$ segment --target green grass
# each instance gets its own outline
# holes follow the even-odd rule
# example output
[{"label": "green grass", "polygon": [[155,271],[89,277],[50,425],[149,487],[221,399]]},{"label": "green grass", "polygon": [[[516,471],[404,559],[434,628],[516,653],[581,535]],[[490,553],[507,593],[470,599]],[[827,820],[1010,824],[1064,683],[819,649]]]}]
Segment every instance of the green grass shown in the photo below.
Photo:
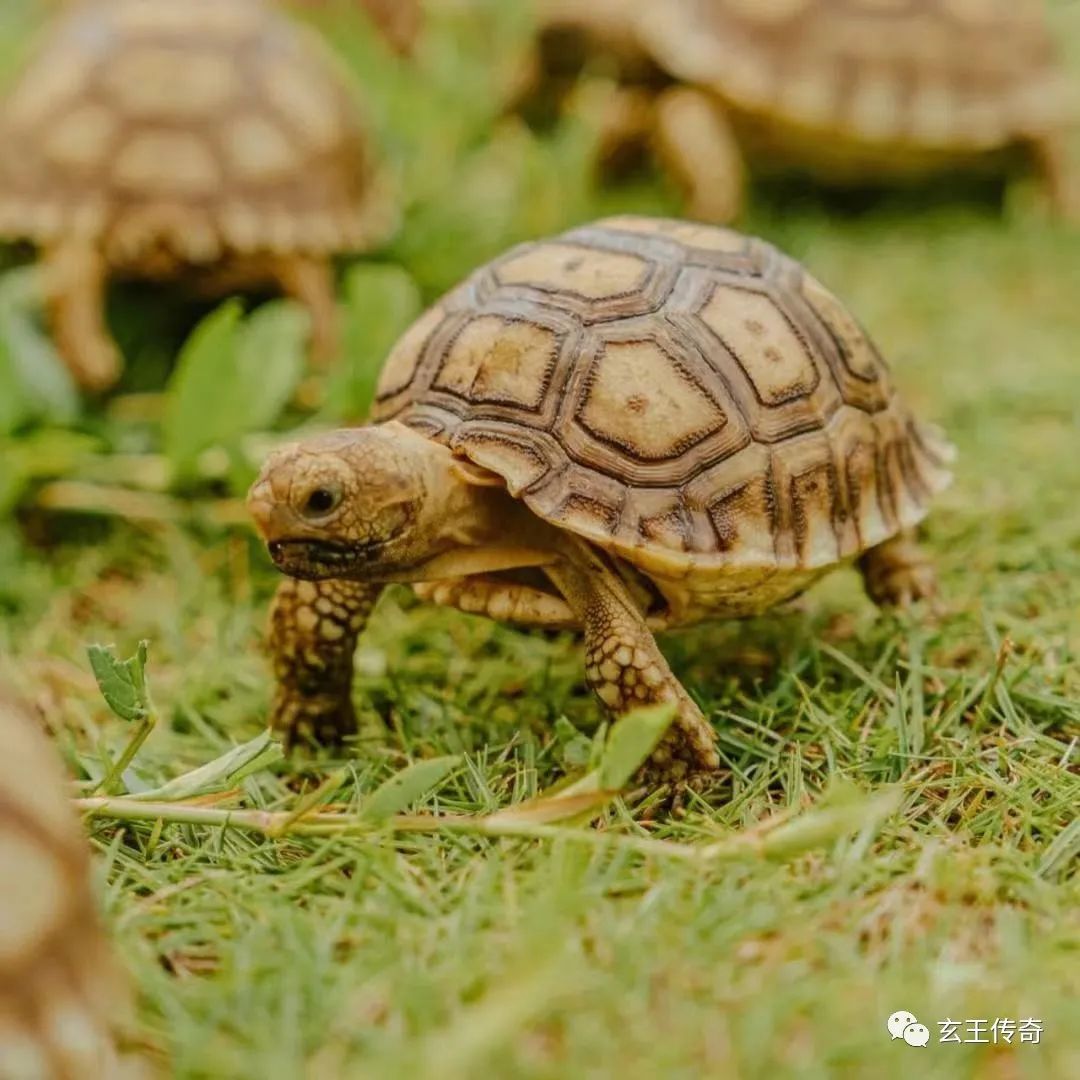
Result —
[{"label": "green grass", "polygon": [[[647,806],[617,803],[602,820],[608,843],[450,834],[270,839],[232,829],[93,822],[106,918],[141,992],[141,1022],[181,1077],[575,1077],[820,1076],[1063,1077],[1080,1075],[1079,777],[1080,703],[1080,235],[1045,219],[1021,185],[1004,211],[948,197],[835,219],[813,203],[794,212],[760,198],[746,223],[806,261],[869,324],[912,402],[947,429],[961,451],[957,480],[930,520],[927,538],[942,571],[941,615],[880,616],[848,570],[836,573],[795,607],[756,621],[701,628],[664,643],[676,671],[716,725],[724,765],[715,786],[673,818],[652,819]],[[129,736],[98,697],[83,649],[88,641],[151,642],[151,678],[162,721],[137,759],[136,779],[154,785],[255,736],[264,724],[271,686],[260,640],[274,573],[247,533],[157,514],[138,522],[42,510],[34,484],[0,530],[0,671],[41,707],[70,762],[97,774]],[[453,753],[466,761],[420,809],[482,815],[535,795],[580,765],[562,717],[590,736],[601,716],[583,685],[580,646],[417,605],[397,590],[381,604],[357,656],[363,735],[345,755],[302,760],[245,781],[247,804],[280,809],[345,764],[349,777],[333,799],[352,804],[411,761]],[[510,242],[624,205],[667,210],[677,205],[657,177],[611,196],[593,194],[587,176],[589,133],[570,126],[548,143],[496,122],[494,88],[512,72],[520,25],[511,5],[490,3],[497,33],[460,20],[439,25],[417,75],[395,67],[358,32],[334,35],[349,58],[369,71],[380,130],[410,198],[404,234],[381,260],[405,267],[428,298]],[[640,836],[701,845],[817,804],[839,782],[867,794],[895,784],[902,801],[882,825],[785,858],[685,862],[635,850]],[[69,424],[105,451],[153,464],[161,445],[154,401],[123,395],[107,410],[86,411]],[[938,1045],[938,1019],[1041,1018],[1041,1045]],[[162,389],[164,325],[120,296],[119,310],[139,354],[126,389]],[[248,466],[155,507],[193,510],[242,487]],[[926,1050],[888,1041],[885,1018],[907,1008],[932,1028]],[[102,467],[76,453],[70,473],[35,457],[37,474],[93,481]],[[10,435],[6,451],[35,447],[57,431],[38,425]],[[1080,44],[1076,6],[1060,5],[1060,25]]]}]

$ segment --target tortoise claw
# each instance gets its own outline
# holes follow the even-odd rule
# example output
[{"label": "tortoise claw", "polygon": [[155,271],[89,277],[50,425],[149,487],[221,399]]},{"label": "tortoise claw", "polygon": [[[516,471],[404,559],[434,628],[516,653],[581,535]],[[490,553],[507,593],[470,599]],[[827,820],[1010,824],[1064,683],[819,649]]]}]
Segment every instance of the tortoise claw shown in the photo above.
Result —
[{"label": "tortoise claw", "polygon": [[325,696],[307,697],[279,694],[271,713],[271,729],[281,736],[286,752],[290,753],[300,745],[308,744],[338,746],[358,731],[358,720],[351,700]]}]

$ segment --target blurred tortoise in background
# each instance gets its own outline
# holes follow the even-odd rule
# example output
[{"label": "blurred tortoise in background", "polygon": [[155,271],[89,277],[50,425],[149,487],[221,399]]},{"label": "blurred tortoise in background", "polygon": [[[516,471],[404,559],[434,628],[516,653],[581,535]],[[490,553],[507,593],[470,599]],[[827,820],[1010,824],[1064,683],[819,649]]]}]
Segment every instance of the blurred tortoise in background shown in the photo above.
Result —
[{"label": "blurred tortoise in background", "polygon": [[317,36],[257,0],[94,0],[76,5],[59,18],[10,90],[0,113],[0,237],[29,240],[42,249],[51,325],[62,355],[82,387],[107,389],[120,375],[120,358],[104,324],[103,297],[109,275],[185,279],[207,293],[273,286],[303,303],[311,313],[313,355],[322,360],[336,351],[336,310],[331,255],[369,245],[384,222],[370,149],[347,80]]},{"label": "blurred tortoise in background", "polygon": [[1075,215],[1079,196],[1064,144],[1074,113],[1067,77],[1058,60],[1041,0],[663,0],[598,0],[588,5],[562,0],[540,0],[541,33],[533,79],[519,97],[526,107],[549,114],[566,102],[576,78],[598,54],[620,87],[602,100],[602,158],[615,162],[637,149],[650,148],[686,192],[688,212],[703,220],[727,222],[741,212],[746,168],[755,174],[792,173],[840,187],[914,180],[951,170],[1003,175],[1032,163],[1044,179],[1056,211]]},{"label": "blurred tortoise in background", "polygon": [[422,598],[525,626],[584,630],[588,682],[613,715],[663,699],[678,702],[678,716],[649,773],[662,781],[717,766],[712,731],[661,655],[652,633],[709,619],[755,615],[799,593],[831,567],[858,558],[870,595],[880,603],[904,603],[932,592],[934,575],[911,533],[947,481],[951,449],[936,430],[918,423],[894,389],[878,351],[840,302],[795,262],[764,242],[716,227],[625,216],[519,247],[477,272],[420,318],[393,349],[381,376],[372,425],[315,437],[272,454],[250,494],[249,506],[277,567],[293,579],[281,584],[272,615],[270,642],[279,684],[272,722],[289,737],[302,733],[328,740],[355,729],[350,693],[355,640],[385,582],[412,582]]},{"label": "blurred tortoise in background", "polygon": [[106,1080],[143,1073],[134,1059],[121,1062],[114,1041],[114,1031],[128,1020],[129,994],[98,924],[90,883],[90,864],[86,845],[72,810],[54,752],[29,715],[0,689],[0,726],[5,750],[0,758],[0,1077],[4,1080]]}]

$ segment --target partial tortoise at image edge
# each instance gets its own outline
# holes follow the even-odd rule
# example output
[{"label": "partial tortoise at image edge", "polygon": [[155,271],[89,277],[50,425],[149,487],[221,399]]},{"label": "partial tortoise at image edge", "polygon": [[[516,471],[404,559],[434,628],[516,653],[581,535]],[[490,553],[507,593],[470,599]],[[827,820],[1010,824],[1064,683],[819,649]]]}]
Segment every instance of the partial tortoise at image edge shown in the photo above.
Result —
[{"label": "partial tortoise at image edge", "polygon": [[0,239],[30,241],[40,250],[49,319],[59,349],[80,387],[105,390],[119,378],[122,360],[105,324],[103,304],[110,277],[180,280],[206,296],[270,286],[301,302],[311,314],[313,359],[326,362],[337,353],[338,334],[332,256],[371,246],[392,227],[394,213],[346,71],[315,33],[258,0],[84,0],[51,23],[0,108]]},{"label": "partial tortoise at image edge", "polygon": [[918,422],[898,395],[876,348],[843,305],[802,267],[767,243],[725,229],[670,220],[622,216],[516,248],[475,273],[422,316],[392,350],[381,377],[372,424],[294,443],[269,457],[248,501],[275,563],[286,575],[272,610],[270,643],[278,683],[272,723],[289,738],[337,739],[356,730],[351,690],[355,641],[385,583],[410,582],[422,598],[516,624],[584,631],[588,683],[615,717],[639,705],[674,700],[678,716],[645,774],[652,781],[678,780],[718,765],[712,730],[661,655],[652,633],[706,620],[756,615],[796,595],[832,567],[857,559],[870,594],[879,603],[905,604],[933,593],[935,574],[912,534],[935,494],[947,486],[953,450],[936,429]]},{"label": "partial tortoise at image edge", "polygon": [[724,224],[738,217],[745,199],[746,176],[793,173],[833,187],[900,184],[950,172],[1002,175],[1033,169],[1041,176],[1055,210],[1065,218],[1080,218],[1080,178],[1068,148],[1068,134],[1078,121],[1077,95],[1060,60],[1041,0],[911,0],[902,4],[870,0],[595,0],[537,0],[538,41],[530,68],[511,96],[526,113],[564,110],[581,84],[578,76],[589,70],[615,78],[590,108],[601,128],[601,160],[617,163],[634,147],[647,147],[684,190],[690,217]]},{"label": "partial tortoise at image edge", "polygon": [[0,689],[0,732],[5,750],[0,757],[0,963],[0,1079],[115,1080],[149,1075],[148,1062],[117,1049],[117,1038],[131,1022],[131,995],[100,926],[92,893],[89,851],[70,801],[56,753],[27,709]]}]

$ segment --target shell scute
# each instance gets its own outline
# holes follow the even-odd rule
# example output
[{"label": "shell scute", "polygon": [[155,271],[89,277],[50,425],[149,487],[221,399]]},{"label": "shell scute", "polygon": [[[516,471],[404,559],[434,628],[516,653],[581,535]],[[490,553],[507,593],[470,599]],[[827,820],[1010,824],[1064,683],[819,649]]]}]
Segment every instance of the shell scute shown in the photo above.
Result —
[{"label": "shell scute", "polygon": [[822,380],[808,345],[795,326],[767,295],[750,288],[718,283],[697,315],[728,350],[739,365],[762,406],[775,406],[812,395]]},{"label": "shell scute", "polygon": [[[497,473],[539,516],[611,550],[654,576],[676,577],[740,565],[751,583],[780,568],[807,575],[872,546],[922,519],[930,497],[948,483],[948,447],[936,433],[915,421],[891,386],[887,370],[871,340],[832,293],[773,247],[723,229],[623,216],[517,249],[494,264],[531,267],[511,282],[485,267],[415,324],[392,354],[377,393],[374,420],[398,419]],[[656,309],[642,315],[629,294],[624,317],[592,318],[582,291],[562,288],[554,270],[546,289],[534,289],[538,273],[560,264],[569,246],[580,261],[566,271],[572,283],[606,265],[613,250],[645,263],[642,291],[662,279],[671,283]],[[602,292],[591,303],[602,308],[611,298]]]},{"label": "shell scute", "polygon": [[433,382],[433,387],[452,393],[471,402],[509,405],[535,412],[540,410],[554,374],[560,351],[560,338],[551,328],[531,322],[511,319],[492,313],[481,315],[463,326],[448,349]]},{"label": "shell scute", "polygon": [[589,369],[576,419],[583,428],[600,441],[616,447],[632,457],[652,462],[679,457],[708,437],[721,431],[728,423],[727,412],[678,360],[653,341],[605,342]]}]

